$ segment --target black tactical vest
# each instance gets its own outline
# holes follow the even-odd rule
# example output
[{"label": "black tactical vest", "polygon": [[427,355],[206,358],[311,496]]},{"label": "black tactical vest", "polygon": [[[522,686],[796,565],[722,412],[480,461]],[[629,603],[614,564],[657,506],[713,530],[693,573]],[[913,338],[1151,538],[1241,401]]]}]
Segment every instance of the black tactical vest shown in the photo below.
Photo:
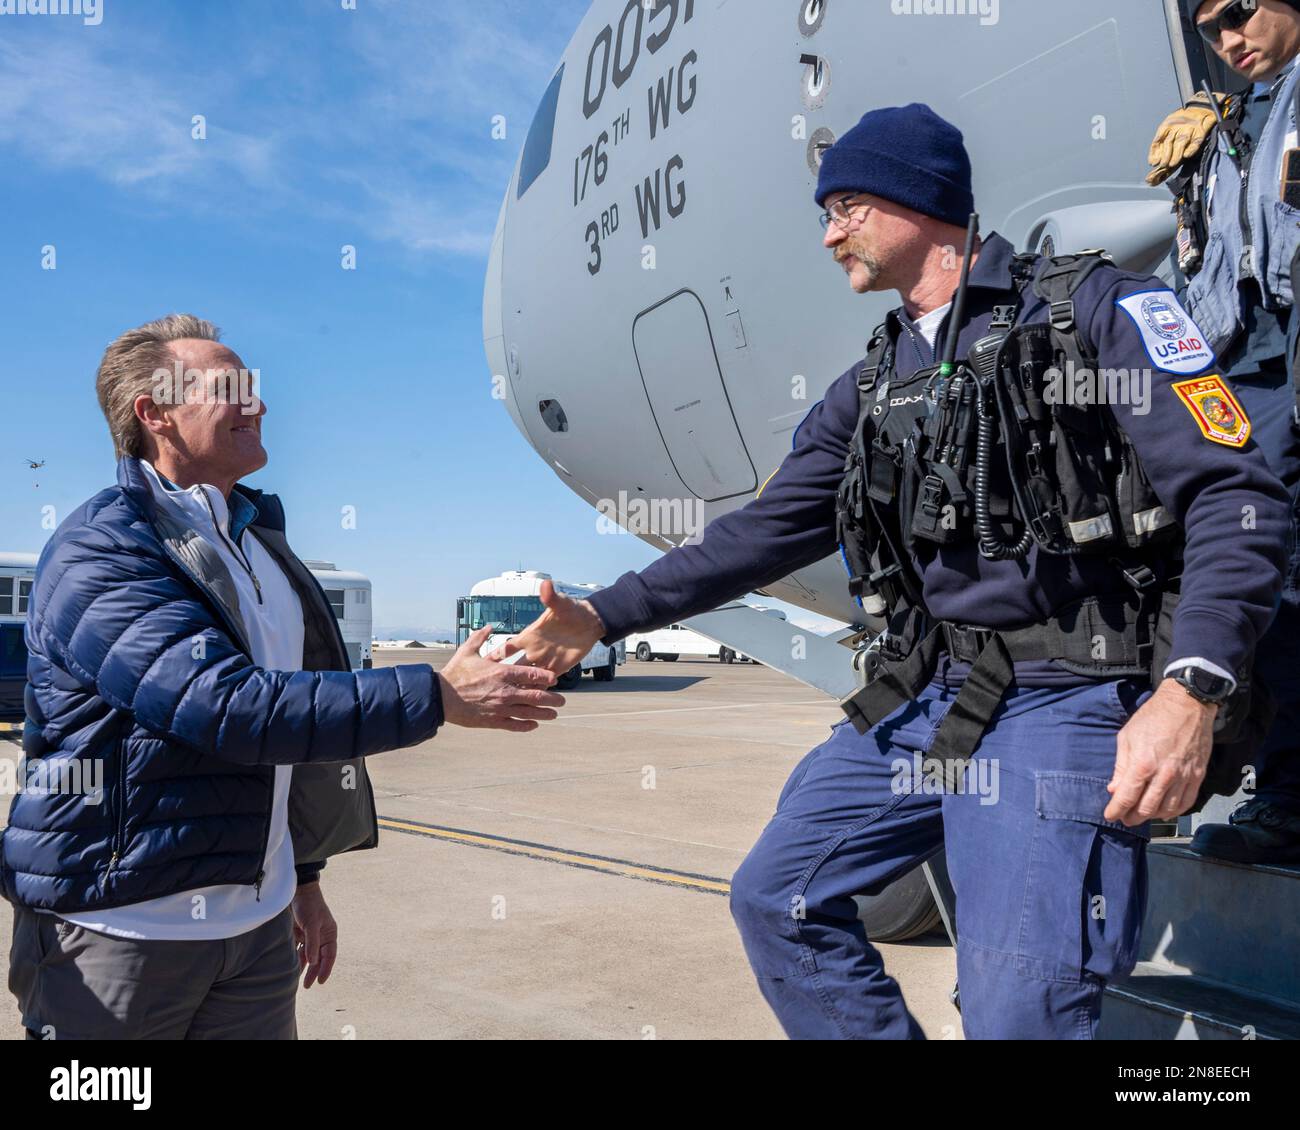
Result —
[{"label": "black tactical vest", "polygon": [[1119,569],[1147,578],[1144,556],[1180,543],[1183,535],[1152,489],[1130,440],[1096,396],[1099,378],[1076,384],[1075,375],[1098,375],[1098,364],[1079,332],[1072,298],[1085,279],[1107,261],[1099,252],[1051,259],[1033,282],[1034,292],[1051,306],[1049,323],[1019,325],[1023,292],[1033,276],[1036,256],[1018,256],[1013,263],[1014,303],[996,307],[989,334],[973,345],[966,363],[948,377],[933,365],[900,382],[893,375],[894,346],[882,325],[874,334],[859,378],[860,413],[838,498],[838,531],[850,570],[852,595],[861,599],[878,592],[889,609],[922,604],[911,557],[921,542],[944,546],[976,542],[982,555],[992,560],[1023,560],[1034,544],[1049,554],[1101,554],[1114,558]]},{"label": "black tactical vest", "polygon": [[[1109,260],[1099,251],[1051,259],[1034,279],[1038,256],[1015,257],[1013,304],[996,307],[989,333],[973,345],[965,363],[946,375],[939,366],[922,369],[902,383],[893,379],[893,346],[883,325],[875,331],[859,376],[860,411],[837,500],[837,524],[855,598],[880,598],[888,614],[888,629],[854,656],[861,686],[840,704],[861,733],[917,695],[933,676],[940,653],[972,666],[927,753],[951,788],[1014,679],[1014,662],[1048,659],[1071,671],[1100,678],[1142,676],[1158,683],[1170,654],[1184,534],[1153,491],[1132,443],[1103,404],[1067,394],[1064,377],[1071,371],[1097,374],[1097,361],[1079,331],[1073,297],[1086,277]],[[1106,554],[1129,585],[1128,598],[1098,596],[1058,609],[1050,622],[1007,631],[937,622],[927,612],[911,553],[923,541],[943,546],[973,541],[987,559],[1020,561],[1036,544],[1041,554]],[[1193,812],[1216,793],[1232,793],[1271,725],[1273,702],[1251,680],[1249,667],[1238,673],[1238,690],[1221,711],[1210,768]],[[1019,325],[1023,293],[1029,282],[1051,311],[1047,324]],[[1108,640],[1104,656],[1094,652],[1099,634]]]}]

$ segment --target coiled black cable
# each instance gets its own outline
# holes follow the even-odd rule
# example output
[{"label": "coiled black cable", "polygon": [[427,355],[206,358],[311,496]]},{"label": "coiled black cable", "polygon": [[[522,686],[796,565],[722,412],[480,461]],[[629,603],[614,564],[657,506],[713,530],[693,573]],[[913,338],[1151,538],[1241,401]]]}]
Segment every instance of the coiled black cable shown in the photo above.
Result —
[{"label": "coiled black cable", "polygon": [[992,455],[996,432],[996,417],[993,407],[994,397],[991,379],[981,380],[978,406],[978,424],[974,505],[976,531],[980,553],[985,559],[1020,561],[1026,558],[1033,544],[1032,532],[1027,528],[1016,543],[1005,542],[994,526],[990,510]]}]

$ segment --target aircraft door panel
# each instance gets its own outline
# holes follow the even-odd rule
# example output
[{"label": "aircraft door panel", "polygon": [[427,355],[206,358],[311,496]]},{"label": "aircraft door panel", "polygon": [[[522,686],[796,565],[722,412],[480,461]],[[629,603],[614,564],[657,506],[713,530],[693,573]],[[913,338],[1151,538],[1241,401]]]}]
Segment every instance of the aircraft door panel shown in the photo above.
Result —
[{"label": "aircraft door panel", "polygon": [[633,325],[633,345],[644,387],[655,421],[676,472],[690,491],[703,501],[711,502],[752,492],[757,488],[756,473],[740,433],[724,383],[707,314],[698,296],[685,289],[639,315]]}]

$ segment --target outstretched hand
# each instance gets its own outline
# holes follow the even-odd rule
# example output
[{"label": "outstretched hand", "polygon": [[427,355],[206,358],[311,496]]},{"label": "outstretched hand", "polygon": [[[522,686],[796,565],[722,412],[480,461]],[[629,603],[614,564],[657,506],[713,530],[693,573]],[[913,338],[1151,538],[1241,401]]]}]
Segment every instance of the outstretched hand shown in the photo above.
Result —
[{"label": "outstretched hand", "polygon": [[471,635],[440,672],[444,715],[448,723],[471,728],[489,728],[523,732],[535,730],[540,722],[556,719],[557,709],[565,705],[564,697],[548,690],[555,682],[555,674],[533,666],[503,664],[480,656],[479,651],[491,636],[493,626],[487,625]]},{"label": "outstretched hand", "polygon": [[540,596],[545,609],[540,617],[492,653],[491,659],[504,659],[523,652],[528,663],[560,676],[575,667],[605,635],[606,629],[599,615],[588,601],[571,599],[556,591],[552,582],[548,580],[541,583]]}]

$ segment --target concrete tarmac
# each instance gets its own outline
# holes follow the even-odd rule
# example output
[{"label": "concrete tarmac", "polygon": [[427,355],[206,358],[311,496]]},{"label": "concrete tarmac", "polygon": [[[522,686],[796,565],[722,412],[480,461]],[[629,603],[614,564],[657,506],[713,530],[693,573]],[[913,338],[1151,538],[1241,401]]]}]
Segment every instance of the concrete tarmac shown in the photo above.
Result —
[{"label": "concrete tarmac", "polygon": [[[643,663],[632,659],[608,685],[584,678],[559,720],[528,736],[447,728],[429,743],[369,760],[381,822],[381,847],[332,859],[322,876],[323,891],[340,927],[340,958],[330,981],[299,994],[299,1035],[309,1039],[501,1038],[716,1039],[782,1038],[782,1032],[758,991],[728,912],[726,890],[731,876],[770,816],[782,784],[804,753],[822,740],[839,715],[836,703],[770,668],[703,660]],[[960,1038],[960,1019],[947,999],[955,978],[955,956],[945,938],[930,938],[879,948],[929,1038]],[[378,651],[375,664],[447,661],[450,651]],[[0,1013],[0,1039],[23,1037],[11,996]],[[0,938],[10,935],[11,906],[0,899]],[[17,759],[18,748],[0,740],[0,756]]]}]

